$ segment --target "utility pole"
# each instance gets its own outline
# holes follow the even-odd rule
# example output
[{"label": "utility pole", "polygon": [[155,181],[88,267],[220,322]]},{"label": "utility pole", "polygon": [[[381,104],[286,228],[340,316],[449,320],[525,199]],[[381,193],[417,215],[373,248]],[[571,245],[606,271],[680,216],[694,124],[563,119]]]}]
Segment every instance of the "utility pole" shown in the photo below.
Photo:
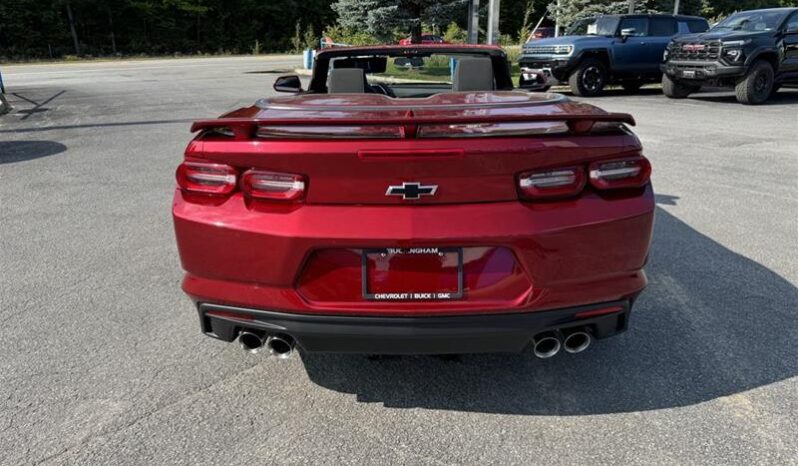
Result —
[{"label": "utility pole", "polygon": [[680,4],[680,0],[675,0],[674,7],[674,15],[678,15],[679,13]]},{"label": "utility pole", "polygon": [[555,37],[559,37],[560,35],[560,20],[559,20],[561,9],[561,0],[557,0],[556,5],[556,9],[557,13],[555,19]]},{"label": "utility pole", "polygon": [[480,0],[469,0],[468,7],[468,20],[467,39],[467,43],[472,44],[478,44],[479,22],[479,6]]},{"label": "utility pole", "polygon": [[80,56],[80,46],[76,31],[74,24],[74,21],[71,6],[69,0],[66,3],[66,8],[72,37],[76,55]]},{"label": "utility pole", "polygon": [[489,0],[489,9],[487,37],[487,43],[492,44],[497,44],[499,41],[499,27],[500,5],[500,0]]},{"label": "utility pole", "polygon": [[628,13],[630,14],[634,14],[635,12],[635,0],[629,0],[629,4]]}]

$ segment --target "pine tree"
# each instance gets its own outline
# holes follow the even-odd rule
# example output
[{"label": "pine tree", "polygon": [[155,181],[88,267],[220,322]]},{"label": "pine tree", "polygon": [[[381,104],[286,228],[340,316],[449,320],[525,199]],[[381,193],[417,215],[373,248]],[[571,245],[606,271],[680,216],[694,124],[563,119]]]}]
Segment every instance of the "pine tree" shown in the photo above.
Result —
[{"label": "pine tree", "polygon": [[338,14],[339,25],[355,30],[364,30],[373,35],[385,39],[391,38],[395,30],[408,31],[415,42],[420,41],[422,24],[428,24],[442,26],[448,24],[453,20],[465,15],[466,7],[466,0],[339,0],[331,6]]}]

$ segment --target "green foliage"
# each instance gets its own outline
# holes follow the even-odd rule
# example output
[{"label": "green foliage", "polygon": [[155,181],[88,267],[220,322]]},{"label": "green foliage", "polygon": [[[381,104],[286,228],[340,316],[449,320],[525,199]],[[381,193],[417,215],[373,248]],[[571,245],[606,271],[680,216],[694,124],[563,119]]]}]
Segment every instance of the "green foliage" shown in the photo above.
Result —
[{"label": "green foliage", "polygon": [[305,49],[311,49],[319,47],[319,39],[315,32],[312,24],[308,24],[306,29],[303,35],[303,44]]},{"label": "green foliage", "polygon": [[337,25],[326,28],[324,31],[323,35],[332,39],[336,43],[356,46],[357,45],[372,45],[381,43],[378,39],[366,32],[360,31],[356,31],[351,28]]},{"label": "green foliage", "polygon": [[370,34],[382,40],[389,40],[393,39],[397,30],[407,34],[414,30],[419,35],[423,24],[438,26],[450,23],[453,19],[466,16],[467,5],[465,0],[339,0],[332,5],[333,10],[338,13],[338,23],[343,26],[357,30],[365,30]]},{"label": "green foliage", "polygon": [[467,39],[467,32],[463,29],[455,22],[451,22],[448,26],[446,30],[443,35],[443,39],[448,42],[455,43],[465,43]]},{"label": "green foliage", "polygon": [[[297,21],[303,24],[302,45],[304,49],[307,30],[319,31],[336,21],[336,14],[330,7],[332,0],[69,0],[83,55],[105,56],[113,54],[112,32],[117,51],[125,56],[212,53],[250,53],[257,40],[259,52],[289,51],[293,46],[292,39]],[[66,10],[66,0],[0,0],[0,60],[39,58],[60,58],[74,52]]]},{"label": "green foliage", "polygon": [[295,27],[294,34],[291,39],[291,50],[295,52],[300,52],[302,49],[303,41],[301,33],[301,22],[297,21]]},{"label": "green foliage", "polygon": [[[66,7],[70,5],[82,55],[107,56],[117,53],[127,56],[180,54],[187,55],[214,53],[255,53],[296,50],[317,46],[318,31],[326,31],[338,42],[356,45],[392,42],[408,36],[411,29],[418,34],[425,27],[431,30],[444,31],[444,36],[453,42],[465,41],[467,0],[0,0],[0,60],[40,58],[59,58],[75,54]],[[502,39],[503,43],[520,43],[544,13],[553,19],[555,0],[501,0],[501,32],[518,36],[514,40]],[[735,11],[759,7],[798,6],[798,0],[681,0],[681,12],[714,18],[723,17]],[[575,18],[603,12],[626,11],[627,0],[562,0],[561,20],[565,25]],[[674,0],[637,0],[639,11],[672,11]],[[481,0],[481,30],[485,30],[488,0]]]}]

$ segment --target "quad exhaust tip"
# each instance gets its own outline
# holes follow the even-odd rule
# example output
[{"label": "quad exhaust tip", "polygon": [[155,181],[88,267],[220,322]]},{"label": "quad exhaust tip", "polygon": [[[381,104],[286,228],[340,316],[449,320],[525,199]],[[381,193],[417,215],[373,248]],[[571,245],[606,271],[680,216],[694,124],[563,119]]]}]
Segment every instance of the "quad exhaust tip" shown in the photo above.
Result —
[{"label": "quad exhaust tip", "polygon": [[289,358],[294,350],[295,342],[292,337],[285,335],[274,335],[268,337],[265,344],[271,355],[281,359]]},{"label": "quad exhaust tip", "polygon": [[266,348],[271,355],[281,359],[288,358],[294,350],[295,346],[295,342],[293,338],[287,335],[267,335],[263,332],[255,330],[242,330],[239,335],[238,340],[242,349],[251,354],[255,354]]},{"label": "quad exhaust tip", "polygon": [[239,335],[239,343],[242,349],[252,354],[256,354],[263,348],[265,341],[265,336],[263,333],[244,330]]},{"label": "quad exhaust tip", "polygon": [[563,348],[567,353],[574,354],[579,353],[587,349],[592,344],[592,338],[588,332],[580,329],[569,333],[566,336],[563,343]]},{"label": "quad exhaust tip", "polygon": [[560,339],[556,333],[552,332],[546,332],[535,336],[534,340],[533,349],[535,356],[542,359],[550,358],[556,355],[560,350],[562,345]]}]

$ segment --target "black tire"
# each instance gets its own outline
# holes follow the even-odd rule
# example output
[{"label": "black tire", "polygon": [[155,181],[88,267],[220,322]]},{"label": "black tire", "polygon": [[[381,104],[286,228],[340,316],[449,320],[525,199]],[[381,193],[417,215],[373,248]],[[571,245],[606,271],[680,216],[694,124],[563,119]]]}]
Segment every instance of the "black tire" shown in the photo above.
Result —
[{"label": "black tire", "polygon": [[625,82],[622,82],[621,85],[625,92],[629,93],[633,93],[638,92],[643,85],[644,83],[640,81],[629,81]]},{"label": "black tire", "polygon": [[768,62],[763,60],[759,60],[752,65],[745,77],[739,80],[735,88],[736,97],[738,102],[747,105],[758,105],[764,103],[771,95],[774,84],[774,73],[773,66]]},{"label": "black tire", "polygon": [[663,93],[669,98],[676,99],[680,99],[687,98],[692,93],[697,92],[700,88],[700,86],[690,85],[671,79],[668,75],[663,75],[662,82]]},{"label": "black tire", "polygon": [[582,97],[595,97],[601,95],[606,84],[607,80],[607,73],[605,65],[600,60],[589,58],[582,61],[569,77],[569,85],[574,95]]}]

